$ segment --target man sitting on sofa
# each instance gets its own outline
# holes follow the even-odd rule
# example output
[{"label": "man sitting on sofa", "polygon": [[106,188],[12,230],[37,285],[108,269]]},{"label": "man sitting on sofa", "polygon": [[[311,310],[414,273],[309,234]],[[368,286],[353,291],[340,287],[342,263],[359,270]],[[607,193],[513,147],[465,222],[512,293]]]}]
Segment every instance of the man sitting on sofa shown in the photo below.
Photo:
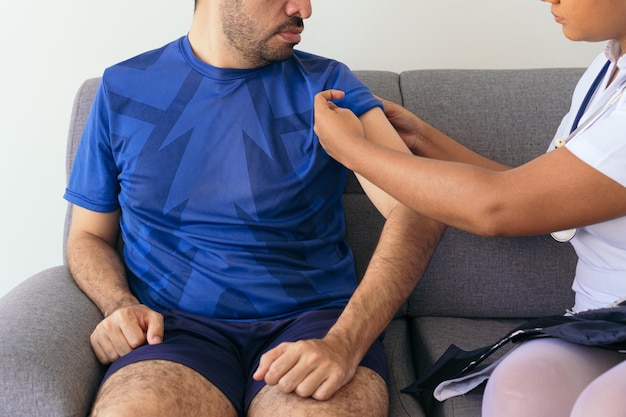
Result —
[{"label": "man sitting on sofa", "polygon": [[[100,309],[105,317],[92,334],[91,343],[99,360],[110,366],[95,403],[93,415],[202,415],[206,416],[267,415],[347,415],[387,416],[386,363],[379,336],[416,284],[440,236],[441,226],[412,212],[367,183],[362,185],[387,219],[377,250],[358,289],[350,251],[345,242],[341,197],[347,171],[321,150],[312,128],[314,94],[329,87],[349,91],[346,103],[376,137],[390,138],[384,145],[407,151],[383,113],[379,103],[342,63],[292,50],[300,40],[304,20],[312,14],[310,0],[198,0],[189,35],[106,70],[83,135],[65,197],[73,204],[73,219],[68,242],[68,263],[75,281]],[[121,259],[116,251],[119,233],[125,246]]]}]

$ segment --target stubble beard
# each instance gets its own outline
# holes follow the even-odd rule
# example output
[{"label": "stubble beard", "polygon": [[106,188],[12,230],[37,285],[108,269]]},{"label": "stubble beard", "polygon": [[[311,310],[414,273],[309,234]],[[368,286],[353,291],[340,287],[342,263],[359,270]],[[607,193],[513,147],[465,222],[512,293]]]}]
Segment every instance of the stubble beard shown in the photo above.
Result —
[{"label": "stubble beard", "polygon": [[[250,67],[260,67],[271,63],[284,61],[292,57],[295,43],[291,44],[274,39],[277,34],[288,28],[304,28],[303,20],[298,17],[294,17],[269,31],[264,31],[257,26],[256,22],[247,15],[241,0],[222,3],[221,9],[224,33],[231,45],[241,56]],[[277,45],[272,45],[272,41]]]}]

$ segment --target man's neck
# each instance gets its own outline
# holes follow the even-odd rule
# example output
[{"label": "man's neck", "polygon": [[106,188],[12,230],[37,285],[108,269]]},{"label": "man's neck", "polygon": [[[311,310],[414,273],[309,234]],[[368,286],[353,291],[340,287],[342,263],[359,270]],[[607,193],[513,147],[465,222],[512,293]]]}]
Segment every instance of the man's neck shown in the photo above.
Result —
[{"label": "man's neck", "polygon": [[194,15],[188,38],[194,55],[200,60],[212,66],[219,68],[245,69],[254,67],[245,62],[237,50],[234,49],[228,42],[222,29],[222,24],[216,11],[209,11],[205,10],[199,6]]}]

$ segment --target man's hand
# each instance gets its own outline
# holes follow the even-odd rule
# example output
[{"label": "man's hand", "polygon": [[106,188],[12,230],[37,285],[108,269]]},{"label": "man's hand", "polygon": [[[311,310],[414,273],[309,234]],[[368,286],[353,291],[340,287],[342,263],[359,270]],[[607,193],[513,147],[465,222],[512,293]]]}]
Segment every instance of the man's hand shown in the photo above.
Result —
[{"label": "man's hand", "polygon": [[138,347],[147,343],[151,345],[161,343],[163,339],[164,329],[163,316],[143,305],[137,304],[117,309],[98,324],[91,336],[91,344],[99,361],[105,365],[109,364],[130,352]]},{"label": "man's hand", "polygon": [[359,360],[350,350],[348,346],[337,338],[331,338],[327,336],[323,339],[306,340],[290,343],[283,343],[264,354],[261,358],[259,366],[253,377],[257,380],[265,379],[266,383],[271,386],[277,386],[283,393],[294,393],[301,397],[306,398],[310,397],[322,401],[330,399],[338,390],[351,381],[355,374]]}]

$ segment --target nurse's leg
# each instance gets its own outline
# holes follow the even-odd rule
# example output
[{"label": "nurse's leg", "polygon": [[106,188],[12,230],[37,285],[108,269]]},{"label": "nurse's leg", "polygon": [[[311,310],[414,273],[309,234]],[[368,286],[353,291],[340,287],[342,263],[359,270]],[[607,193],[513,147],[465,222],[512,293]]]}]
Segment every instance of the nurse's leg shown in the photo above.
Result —
[{"label": "nurse's leg", "polygon": [[[578,399],[575,405],[572,413],[572,417],[586,417],[591,416],[614,417],[622,417],[626,412],[626,362],[623,362],[613,367],[597,378],[585,389]],[[624,360],[626,355],[620,354]]]},{"label": "nurse's leg", "polygon": [[578,397],[589,384],[600,375],[620,362],[620,356],[615,352],[597,348],[591,348],[573,344],[558,339],[547,338],[528,341],[511,352],[495,370],[486,387],[483,402],[483,417],[519,416],[548,417],[565,417],[569,416]]}]

